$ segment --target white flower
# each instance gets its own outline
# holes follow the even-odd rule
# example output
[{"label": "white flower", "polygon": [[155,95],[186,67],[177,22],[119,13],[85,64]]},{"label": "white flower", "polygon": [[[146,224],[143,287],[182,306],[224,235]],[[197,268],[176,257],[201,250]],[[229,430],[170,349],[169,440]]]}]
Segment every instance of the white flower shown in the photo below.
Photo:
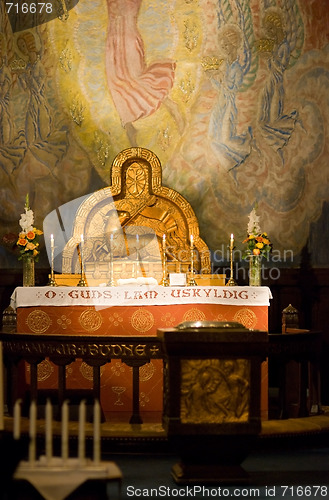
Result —
[{"label": "white flower", "polygon": [[20,217],[19,223],[24,233],[25,232],[26,233],[32,230],[33,230],[34,218],[33,211],[30,209],[25,208],[25,214],[21,214],[21,219]]},{"label": "white flower", "polygon": [[255,207],[251,212],[249,216],[248,230],[248,234],[251,235],[261,234],[261,231],[259,223],[259,216],[257,216]]}]

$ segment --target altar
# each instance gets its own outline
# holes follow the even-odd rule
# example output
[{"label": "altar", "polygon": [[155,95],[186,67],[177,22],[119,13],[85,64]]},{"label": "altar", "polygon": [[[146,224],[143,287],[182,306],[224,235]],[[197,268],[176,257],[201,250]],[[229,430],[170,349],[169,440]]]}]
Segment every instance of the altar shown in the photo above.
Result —
[{"label": "altar", "polygon": [[[268,330],[268,309],[271,292],[267,287],[229,287],[211,286],[177,287],[146,286],[103,287],[18,287],[12,297],[12,304],[17,312],[17,332],[22,333],[44,335],[57,334],[100,336],[110,338],[103,355],[107,357],[106,349],[114,351],[117,347],[110,342],[111,336],[119,337],[140,336],[156,336],[157,329],[174,326],[186,321],[229,321],[238,322],[250,329]],[[121,412],[130,412],[132,405],[132,368],[122,361],[119,351],[117,357],[109,359],[101,368],[101,404],[104,413]],[[140,387],[139,400],[141,412],[162,412],[163,377],[162,360],[153,359],[140,367]],[[68,389],[92,389],[93,370],[87,363],[78,361],[69,365],[66,370],[66,385]],[[57,385],[57,368],[48,359],[38,364],[38,389],[55,389]],[[262,412],[265,419],[267,411],[267,370],[263,369]],[[97,345],[90,345],[89,350],[97,349]]]}]

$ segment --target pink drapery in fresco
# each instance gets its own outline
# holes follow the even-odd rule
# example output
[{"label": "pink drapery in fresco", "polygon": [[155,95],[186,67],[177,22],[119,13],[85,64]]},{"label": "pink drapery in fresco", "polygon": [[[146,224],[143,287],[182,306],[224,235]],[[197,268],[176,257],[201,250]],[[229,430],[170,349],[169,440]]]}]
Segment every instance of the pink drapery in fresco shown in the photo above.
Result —
[{"label": "pink drapery in fresco", "polygon": [[107,0],[108,12],[108,25],[105,58],[107,81],[110,93],[123,125],[136,121],[140,118],[149,116],[159,108],[173,86],[174,79],[175,63],[169,60],[156,61],[147,66],[145,61],[145,57],[143,41],[137,27],[137,17],[142,0]]}]

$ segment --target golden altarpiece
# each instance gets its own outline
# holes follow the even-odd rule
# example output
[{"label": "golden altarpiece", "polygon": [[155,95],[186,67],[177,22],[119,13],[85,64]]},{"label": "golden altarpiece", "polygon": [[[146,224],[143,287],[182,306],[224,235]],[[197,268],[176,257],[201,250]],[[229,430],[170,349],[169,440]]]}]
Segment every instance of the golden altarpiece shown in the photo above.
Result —
[{"label": "golden altarpiece", "polygon": [[80,273],[82,261],[86,282],[90,287],[108,283],[111,276],[112,284],[117,284],[118,280],[140,277],[153,277],[161,284],[164,267],[167,273],[190,273],[192,260],[196,275],[210,276],[210,256],[209,249],[199,235],[199,225],[193,209],[184,197],[174,190],[162,185],[162,169],[158,157],[148,149],[138,147],[124,150],[115,157],[111,171],[111,185],[92,194],[81,204],[75,217],[72,236],[63,250],[62,275],[57,275],[57,284],[76,284],[76,275]]}]

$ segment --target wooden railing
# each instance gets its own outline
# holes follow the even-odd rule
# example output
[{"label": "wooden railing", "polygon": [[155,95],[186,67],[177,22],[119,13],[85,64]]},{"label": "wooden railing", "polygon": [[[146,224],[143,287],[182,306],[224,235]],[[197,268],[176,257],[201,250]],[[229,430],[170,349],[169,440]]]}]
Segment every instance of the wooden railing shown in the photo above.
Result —
[{"label": "wooden railing", "polygon": [[[18,397],[20,378],[19,364],[23,360],[30,364],[30,399],[38,401],[38,365],[47,358],[58,367],[58,384],[57,389],[59,406],[67,398],[66,379],[66,367],[76,360],[81,359],[93,369],[93,380],[92,397],[100,400],[101,392],[100,375],[101,367],[116,358],[132,368],[132,411],[129,423],[142,423],[139,401],[139,368],[154,359],[163,359],[162,343],[156,337],[144,336],[113,336],[109,337],[80,335],[50,335],[30,334],[2,331],[0,337],[3,343],[4,358],[7,369],[7,405],[10,413],[12,413],[14,403]],[[279,374],[278,380],[279,396],[278,402],[279,410],[278,418],[287,418],[293,416],[301,417],[321,413],[321,396],[320,365],[322,337],[320,332],[302,332],[290,334],[269,334],[268,353],[269,367],[277,366]],[[289,410],[288,390],[294,391],[299,405],[297,415],[292,415]],[[293,381],[287,368],[291,362],[296,363]]]},{"label": "wooden railing", "polygon": [[133,336],[125,337],[119,336],[103,337],[105,336],[49,335],[0,332],[0,338],[3,344],[4,357],[8,375],[7,403],[10,414],[12,412],[14,402],[18,399],[19,381],[19,364],[24,359],[30,366],[30,399],[38,402],[38,365],[47,358],[58,367],[58,402],[60,406],[66,398],[66,367],[76,360],[81,359],[88,365],[92,367],[93,373],[93,385],[92,394],[94,398],[100,400],[100,368],[114,359],[119,359],[132,368],[132,384],[133,396],[130,423],[142,423],[139,402],[139,368],[154,359],[159,359],[163,357],[160,343],[155,337]]}]

